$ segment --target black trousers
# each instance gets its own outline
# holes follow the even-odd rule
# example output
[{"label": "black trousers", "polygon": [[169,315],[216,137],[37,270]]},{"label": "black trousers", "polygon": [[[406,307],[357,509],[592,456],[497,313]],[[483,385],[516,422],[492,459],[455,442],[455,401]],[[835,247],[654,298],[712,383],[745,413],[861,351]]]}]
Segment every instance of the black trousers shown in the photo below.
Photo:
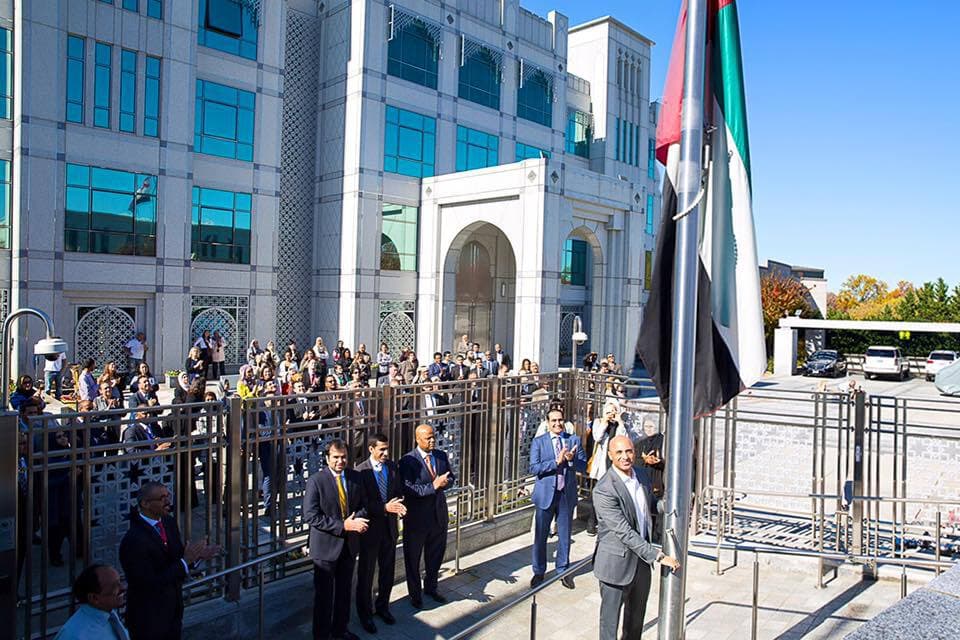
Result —
[{"label": "black trousers", "polygon": [[623,612],[623,625],[620,640],[640,640],[642,633],[646,607],[651,585],[652,570],[649,565],[641,560],[638,562],[634,579],[627,585],[611,585],[600,581],[601,606],[600,611],[599,640],[616,640],[621,609]]},{"label": "black trousers", "polygon": [[[358,615],[362,618],[371,618],[375,611],[388,611],[391,593],[395,577],[396,541],[386,529],[374,532],[368,531],[362,539],[357,572],[356,605]],[[374,570],[378,570],[378,590],[375,603],[372,598]]]},{"label": "black trousers", "polygon": [[313,640],[326,640],[344,635],[349,620],[350,594],[355,558],[345,543],[339,557],[333,562],[314,561],[314,586],[315,590],[313,616]]},{"label": "black trousers", "polygon": [[[414,599],[422,599],[422,592],[433,593],[437,590],[439,569],[442,563],[446,545],[447,535],[446,527],[442,528],[435,524],[429,528],[405,530],[403,542],[405,570],[409,596]],[[422,583],[420,577],[420,560],[423,555],[425,571]]]}]

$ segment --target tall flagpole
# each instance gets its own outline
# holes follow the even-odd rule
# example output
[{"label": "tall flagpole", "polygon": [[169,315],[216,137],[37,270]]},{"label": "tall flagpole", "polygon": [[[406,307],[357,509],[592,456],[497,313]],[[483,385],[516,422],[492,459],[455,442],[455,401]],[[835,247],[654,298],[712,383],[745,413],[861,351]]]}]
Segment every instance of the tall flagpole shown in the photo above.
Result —
[{"label": "tall flagpole", "polygon": [[[661,570],[658,636],[660,640],[681,640],[684,636],[684,607],[687,564],[687,544],[692,493],[694,353],[697,305],[699,205],[677,221],[673,292],[672,355],[667,437],[667,466],[668,478],[663,540],[665,553],[680,560],[682,568],[673,574],[665,566]],[[676,187],[679,211],[684,211],[696,201],[701,182],[703,135],[703,110],[707,0],[687,0],[687,10],[680,154]]]}]

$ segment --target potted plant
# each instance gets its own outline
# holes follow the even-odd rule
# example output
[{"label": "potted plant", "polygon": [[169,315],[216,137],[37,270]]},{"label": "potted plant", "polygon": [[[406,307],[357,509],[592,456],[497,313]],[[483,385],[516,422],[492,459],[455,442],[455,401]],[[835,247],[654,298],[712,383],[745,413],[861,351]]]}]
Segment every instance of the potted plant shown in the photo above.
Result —
[{"label": "potted plant", "polygon": [[182,373],[181,370],[169,370],[165,372],[167,382],[167,386],[172,389],[176,389],[178,376]]}]

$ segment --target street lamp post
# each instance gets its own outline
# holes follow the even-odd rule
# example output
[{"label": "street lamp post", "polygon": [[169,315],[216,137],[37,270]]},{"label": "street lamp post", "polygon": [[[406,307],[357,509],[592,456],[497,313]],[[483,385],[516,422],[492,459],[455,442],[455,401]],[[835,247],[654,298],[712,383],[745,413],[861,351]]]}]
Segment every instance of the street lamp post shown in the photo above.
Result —
[{"label": "street lamp post", "polygon": [[575,370],[578,368],[577,363],[577,347],[587,341],[588,336],[582,329],[582,322],[579,315],[574,316],[571,339],[572,341],[572,356],[571,369]]},{"label": "street lamp post", "polygon": [[19,447],[18,438],[19,433],[17,415],[9,410],[9,385],[11,350],[9,346],[9,331],[16,318],[25,315],[35,315],[45,323],[46,337],[35,345],[34,354],[50,358],[66,352],[67,344],[55,336],[53,323],[47,314],[40,310],[28,307],[15,310],[4,320],[0,334],[0,356],[2,360],[2,387],[0,411],[0,484],[5,490],[0,492],[0,539],[13,543],[5,545],[0,544],[0,610],[11,612],[7,617],[8,622],[0,624],[0,637],[16,637],[16,616],[12,614],[17,604],[17,557],[19,541],[16,533],[17,521],[24,514],[17,514],[17,482]]}]

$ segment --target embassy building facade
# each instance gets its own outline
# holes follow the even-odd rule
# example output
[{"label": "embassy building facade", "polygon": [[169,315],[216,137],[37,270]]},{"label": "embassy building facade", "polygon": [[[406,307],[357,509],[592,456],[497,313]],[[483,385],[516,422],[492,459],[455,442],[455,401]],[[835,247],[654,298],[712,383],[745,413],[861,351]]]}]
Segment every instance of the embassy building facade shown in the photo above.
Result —
[{"label": "embassy building facade", "polygon": [[[181,367],[188,346],[203,329],[219,329],[228,339],[228,363],[241,363],[249,339],[295,339],[302,349],[318,334],[329,344],[413,346],[420,355],[451,348],[463,333],[487,347],[498,341],[517,360],[530,356],[546,370],[569,363],[573,315],[582,316],[594,350],[632,353],[646,296],[659,206],[653,154],[656,106],[649,98],[651,42],[609,16],[573,28],[559,12],[540,18],[511,0],[430,1],[332,0],[0,0],[0,198],[0,314],[25,305],[46,310],[71,346],[70,359],[123,360],[122,345],[139,329],[147,334],[153,371]],[[38,321],[19,322],[19,353],[41,336]]]}]

